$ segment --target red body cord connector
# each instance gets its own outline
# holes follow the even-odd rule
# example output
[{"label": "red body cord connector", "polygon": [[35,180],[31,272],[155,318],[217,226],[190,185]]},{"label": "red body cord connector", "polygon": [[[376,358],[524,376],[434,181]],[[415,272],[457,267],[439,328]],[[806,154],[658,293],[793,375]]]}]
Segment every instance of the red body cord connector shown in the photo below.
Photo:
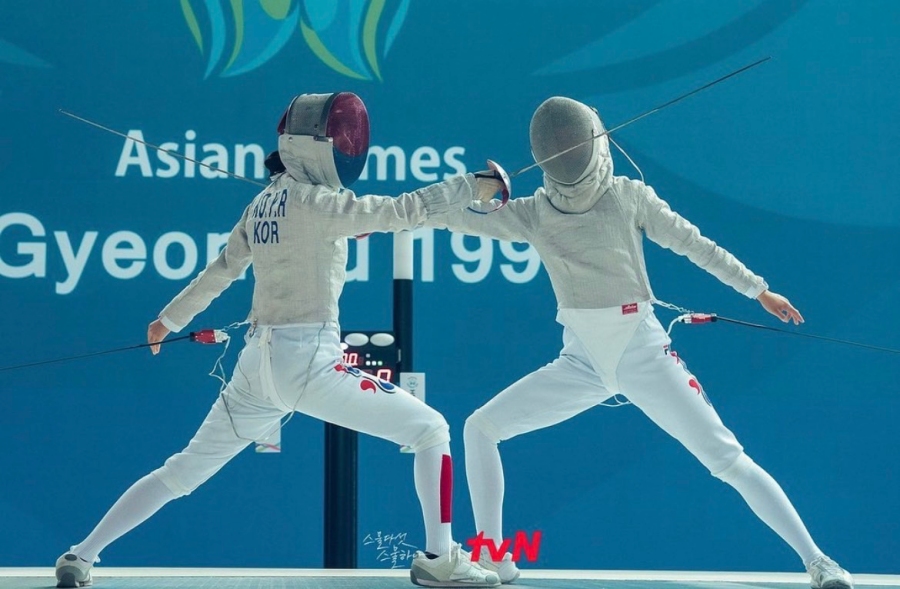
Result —
[{"label": "red body cord connector", "polygon": [[694,324],[708,323],[717,321],[717,314],[701,313],[693,313],[688,315],[684,316],[683,323]]},{"label": "red body cord connector", "polygon": [[190,333],[190,341],[206,344],[215,344],[227,341],[229,337],[223,330],[213,329],[206,329]]}]

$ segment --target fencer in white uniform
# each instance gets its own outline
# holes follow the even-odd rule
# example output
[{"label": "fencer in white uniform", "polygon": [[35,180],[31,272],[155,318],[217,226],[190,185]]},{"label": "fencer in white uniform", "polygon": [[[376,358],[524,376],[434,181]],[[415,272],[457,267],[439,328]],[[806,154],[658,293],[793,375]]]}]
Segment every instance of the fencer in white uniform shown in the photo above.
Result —
[{"label": "fencer in white uniform", "polygon": [[148,328],[148,339],[152,344],[185,327],[252,264],[255,281],[248,336],[231,378],[188,446],[129,488],[85,539],[60,557],[55,568],[59,587],[77,587],[91,584],[91,568],[102,549],[150,517],[169,501],[192,492],[253,441],[266,439],[293,411],[391,441],[415,451],[414,478],[423,513],[426,535],[426,552],[414,555],[411,574],[414,583],[436,587],[492,587],[500,584],[497,576],[473,564],[451,537],[452,463],[450,459],[449,428],[442,415],[405,391],[343,364],[337,304],[346,279],[348,237],[368,233],[413,229],[431,215],[465,207],[475,199],[489,200],[500,184],[468,174],[395,197],[358,196],[344,188],[358,178],[366,160],[369,139],[368,114],[359,96],[346,93],[299,95],[292,102],[279,124],[279,154],[286,171],[273,177],[272,183],[253,199],[234,228],[222,253],[167,305]]},{"label": "fencer in white uniform", "polygon": [[[516,382],[474,412],[466,421],[464,433],[466,468],[477,530],[500,546],[502,539],[502,507],[504,484],[498,442],[562,422],[621,393],[665,431],[684,445],[712,474],[737,489],[753,511],[797,552],[810,574],[813,588],[848,589],[853,586],[850,575],[819,550],[780,485],[747,455],[731,431],[724,426],[699,383],[669,346],[671,341],[653,313],[654,296],[649,285],[642,248],[644,237],[688,259],[784,321],[802,322],[799,312],[783,297],[768,290],[768,285],[727,251],[701,235],[697,228],[676,213],[645,183],[614,175],[607,136],[596,138],[605,131],[596,111],[574,100],[556,96],[544,102],[534,114],[529,128],[533,155],[544,171],[544,183],[532,196],[514,199],[491,215],[461,210],[430,217],[426,225],[478,236],[532,244],[547,269],[558,304],[557,321],[563,325],[563,348],[556,360]],[[494,563],[486,551],[482,551],[482,566],[499,572],[502,583],[514,580],[520,573],[508,555]]]}]

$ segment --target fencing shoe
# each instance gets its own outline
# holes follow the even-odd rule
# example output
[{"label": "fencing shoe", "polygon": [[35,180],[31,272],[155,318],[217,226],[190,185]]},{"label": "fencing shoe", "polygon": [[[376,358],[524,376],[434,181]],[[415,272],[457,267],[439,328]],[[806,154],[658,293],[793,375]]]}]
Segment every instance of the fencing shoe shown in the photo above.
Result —
[{"label": "fencing shoe", "polygon": [[94,565],[82,559],[72,552],[66,552],[57,559],[56,566],[57,588],[78,588],[92,585],[91,567]]},{"label": "fencing shoe", "polygon": [[493,561],[489,554],[485,554],[486,551],[482,551],[478,564],[485,570],[489,572],[493,572],[497,574],[502,584],[513,583],[520,575],[520,571],[513,560],[510,553],[506,553],[500,561]]},{"label": "fencing shoe", "polygon": [[459,544],[453,543],[449,553],[435,557],[420,551],[415,554],[410,571],[410,579],[414,584],[427,587],[496,587],[501,584],[497,574],[483,569],[476,563],[472,562],[470,555],[461,549]]},{"label": "fencing shoe", "polygon": [[826,556],[822,555],[811,561],[807,567],[807,571],[811,577],[811,584],[812,589],[853,589],[854,585],[851,575],[833,560]]}]

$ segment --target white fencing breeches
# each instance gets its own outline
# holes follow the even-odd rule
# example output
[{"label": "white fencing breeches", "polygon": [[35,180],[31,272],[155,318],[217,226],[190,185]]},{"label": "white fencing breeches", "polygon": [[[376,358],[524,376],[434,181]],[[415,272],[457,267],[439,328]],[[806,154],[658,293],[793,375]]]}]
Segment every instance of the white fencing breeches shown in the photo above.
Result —
[{"label": "white fencing breeches", "polygon": [[[615,369],[619,390],[612,389],[604,383],[585,344],[569,326],[563,332],[564,347],[556,360],[521,379],[503,391],[474,413],[467,422],[483,431],[488,438],[499,441],[559,423],[603,402],[620,392],[660,427],[679,441],[714,474],[730,466],[744,450],[709,403],[698,382],[686,369],[679,357],[668,350],[669,338],[652,312],[648,312],[637,323]],[[596,338],[604,338],[604,332],[596,332]]]},{"label": "white fencing breeches", "polygon": [[279,425],[281,419],[294,410],[336,425],[385,439],[418,451],[449,442],[449,427],[441,414],[402,389],[343,365],[339,334],[335,326],[319,326],[260,327],[247,337],[247,343],[240,355],[233,377],[186,448],[166,461],[165,465],[153,472],[178,496],[188,494],[212,476],[251,442],[264,441]]},{"label": "white fencing breeches", "polygon": [[[621,316],[603,317],[607,310],[560,312],[561,321],[565,326],[562,351],[556,360],[514,383],[472,414],[467,421],[464,432],[467,475],[477,530],[498,542],[502,539],[503,474],[497,442],[559,423],[603,402],[619,391],[662,429],[680,442],[714,475],[737,489],[756,515],[784,539],[806,563],[821,553],[780,486],[746,455],[732,432],[725,427],[697,379],[687,369],[683,361],[669,347],[671,341],[648,305],[642,305],[632,324]],[[602,329],[608,318],[611,329]]]},{"label": "white fencing breeches", "polygon": [[135,483],[116,503],[86,539],[72,550],[85,561],[92,562],[105,547],[144,521],[172,499],[188,494],[198,487],[253,441],[264,441],[276,430],[285,414],[298,411],[341,426],[389,440],[416,451],[415,479],[425,518],[427,549],[442,554],[449,551],[451,543],[450,505],[452,494],[452,465],[449,454],[449,428],[441,414],[403,390],[344,365],[337,328],[329,325],[258,328],[247,339],[231,381],[215,403],[198,431],[185,449],[167,460],[163,466]]}]

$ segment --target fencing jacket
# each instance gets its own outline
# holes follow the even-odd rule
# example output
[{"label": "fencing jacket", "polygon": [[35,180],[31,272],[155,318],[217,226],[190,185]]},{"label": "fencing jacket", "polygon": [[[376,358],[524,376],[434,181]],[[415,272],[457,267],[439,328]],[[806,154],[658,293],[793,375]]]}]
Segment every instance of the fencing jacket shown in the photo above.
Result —
[{"label": "fencing jacket", "polygon": [[430,217],[425,225],[467,234],[515,242],[528,242],[536,249],[548,272],[560,309],[601,309],[654,300],[647,273],[643,252],[643,236],[680,255],[686,256],[694,263],[747,297],[755,298],[768,288],[767,284],[727,251],[702,235],[696,227],[675,212],[645,183],[614,175],[600,190],[600,195],[585,213],[567,214],[552,205],[551,196],[544,187],[538,188],[533,196],[513,199],[503,208],[491,214],[482,214],[461,210]]},{"label": "fencing jacket", "polygon": [[338,322],[338,301],[345,282],[348,245],[348,237],[374,232],[388,232],[415,228],[430,216],[469,206],[477,192],[476,181],[470,173],[393,198],[380,196],[357,196],[350,190],[337,190],[311,181],[309,177],[302,174],[283,173],[274,179],[273,183],[253,199],[232,231],[224,249],[196,278],[163,309],[159,318],[170,331],[180,331],[252,264],[255,283],[249,320],[262,325]]}]

